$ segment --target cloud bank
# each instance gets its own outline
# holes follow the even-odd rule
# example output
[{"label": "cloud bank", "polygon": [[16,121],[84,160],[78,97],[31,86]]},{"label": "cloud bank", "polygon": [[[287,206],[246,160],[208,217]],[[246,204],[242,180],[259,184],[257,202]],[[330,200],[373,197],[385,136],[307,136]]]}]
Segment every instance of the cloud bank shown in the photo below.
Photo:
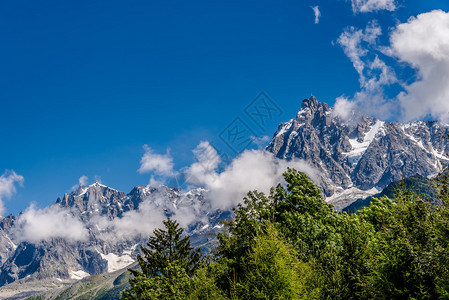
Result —
[{"label": "cloud bank", "polygon": [[19,175],[12,170],[10,171],[5,171],[0,177],[0,216],[4,215],[5,210],[4,206],[3,199],[7,199],[11,197],[16,191],[16,184],[22,185],[24,180],[23,176]]}]

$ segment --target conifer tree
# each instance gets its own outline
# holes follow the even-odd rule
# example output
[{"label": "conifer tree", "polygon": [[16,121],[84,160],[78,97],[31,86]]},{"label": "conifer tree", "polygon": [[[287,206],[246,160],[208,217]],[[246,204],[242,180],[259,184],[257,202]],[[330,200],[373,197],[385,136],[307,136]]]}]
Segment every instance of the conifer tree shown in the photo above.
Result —
[{"label": "conifer tree", "polygon": [[[155,229],[147,242],[147,248],[141,246],[143,256],[138,254],[137,259],[141,270],[129,270],[135,278],[130,279],[131,288],[123,294],[125,299],[151,299],[156,298],[151,291],[158,291],[160,293],[161,288],[171,282],[175,281],[180,282],[185,281],[187,287],[189,279],[201,265],[202,257],[199,249],[194,249],[191,245],[190,240],[190,236],[183,236],[183,230],[177,222],[169,218],[163,222],[165,229]],[[177,297],[171,297],[171,295],[163,295],[168,299],[177,299]],[[179,291],[173,290],[173,295],[178,294]],[[169,291],[171,289],[164,289]]]}]

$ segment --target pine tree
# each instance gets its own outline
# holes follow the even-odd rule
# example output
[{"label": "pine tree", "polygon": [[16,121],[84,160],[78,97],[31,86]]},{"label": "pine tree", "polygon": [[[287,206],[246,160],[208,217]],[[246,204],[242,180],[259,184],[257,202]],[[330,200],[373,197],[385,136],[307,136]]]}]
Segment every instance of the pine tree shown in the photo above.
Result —
[{"label": "pine tree", "polygon": [[[123,293],[125,299],[148,299],[159,298],[161,289],[171,294],[164,294],[164,298],[169,299],[179,299],[175,295],[179,294],[180,290],[188,286],[188,282],[180,288],[174,287],[169,289],[161,287],[168,285],[175,281],[180,282],[180,275],[185,274],[182,276],[183,281],[187,281],[193,276],[195,272],[201,265],[202,257],[199,249],[194,249],[191,245],[189,235],[183,237],[183,230],[177,222],[169,218],[163,222],[165,229],[157,229],[153,231],[153,236],[150,236],[147,245],[148,248],[141,246],[143,256],[138,255],[137,258],[141,271],[137,270],[129,270],[135,278],[130,279],[131,289]],[[187,292],[183,289],[182,293]],[[159,294],[156,297],[155,293]]]}]

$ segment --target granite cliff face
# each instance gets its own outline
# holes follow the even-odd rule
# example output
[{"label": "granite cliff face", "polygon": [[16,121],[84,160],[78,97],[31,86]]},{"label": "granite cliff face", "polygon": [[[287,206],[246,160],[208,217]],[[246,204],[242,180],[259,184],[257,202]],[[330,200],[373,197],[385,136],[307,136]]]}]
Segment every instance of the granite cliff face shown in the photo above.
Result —
[{"label": "granite cliff face", "polygon": [[[192,236],[192,241],[198,246],[206,244],[221,226],[220,220],[229,218],[229,212],[215,211],[211,212],[205,200],[205,190],[200,188],[185,192],[163,186],[158,187],[142,186],[137,186],[128,194],[112,189],[97,182],[87,187],[83,186],[57,200],[53,205],[61,207],[85,224],[88,231],[88,238],[84,241],[72,241],[61,238],[54,238],[33,243],[27,242],[17,242],[11,231],[17,218],[10,216],[0,220],[0,286],[25,278],[29,280],[51,278],[62,280],[71,279],[76,280],[86,276],[112,272],[133,263],[140,250],[138,246],[146,243],[149,234],[126,234],[111,227],[116,221],[121,220],[128,212],[141,213],[140,208],[144,207],[157,210],[162,213],[164,218],[173,214],[183,207],[189,210],[197,221],[190,222],[187,230]],[[147,211],[149,218],[152,211]]]},{"label": "granite cliff face", "polygon": [[321,175],[321,189],[330,202],[339,202],[338,195],[351,189],[358,192],[368,191],[374,188],[382,189],[392,182],[417,174],[424,176],[431,176],[438,173],[441,159],[447,159],[444,155],[449,149],[447,141],[441,137],[449,132],[449,126],[440,122],[432,121],[419,121],[406,123],[386,122],[358,113],[353,113],[348,120],[344,120],[335,114],[333,109],[326,104],[318,102],[314,96],[302,102],[301,108],[294,119],[280,125],[272,140],[266,149],[280,158],[289,160],[293,158],[304,159],[317,169]]}]

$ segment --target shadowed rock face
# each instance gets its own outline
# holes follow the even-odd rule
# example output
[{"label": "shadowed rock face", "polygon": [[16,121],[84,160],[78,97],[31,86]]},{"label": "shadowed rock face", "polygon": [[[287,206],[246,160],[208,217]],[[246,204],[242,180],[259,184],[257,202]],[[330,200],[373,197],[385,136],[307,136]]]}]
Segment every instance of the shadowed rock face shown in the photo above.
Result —
[{"label": "shadowed rock face", "polygon": [[304,159],[316,168],[321,175],[321,188],[326,196],[330,196],[337,192],[353,187],[363,190],[368,190],[374,187],[383,188],[394,181],[417,174],[424,176],[432,175],[438,172],[440,159],[445,159],[444,153],[449,150],[447,141],[443,139],[441,135],[449,133],[449,126],[440,122],[432,121],[419,121],[407,123],[384,122],[374,118],[354,112],[349,120],[344,120],[333,114],[333,109],[326,104],[318,102],[314,96],[302,102],[301,108],[295,118],[281,124],[266,150],[272,152],[279,158],[290,160],[294,158]]},{"label": "shadowed rock face", "polygon": [[138,246],[146,243],[149,235],[119,235],[115,232],[98,226],[102,222],[112,222],[121,218],[128,212],[138,210],[140,205],[145,201],[150,202],[167,216],[171,216],[174,212],[174,207],[183,207],[191,209],[200,221],[192,223],[186,231],[192,235],[192,241],[197,245],[207,244],[211,238],[219,230],[220,220],[229,218],[229,213],[218,210],[212,211],[205,199],[205,190],[200,188],[185,192],[163,186],[158,187],[142,186],[137,186],[128,194],[112,189],[97,182],[87,187],[81,186],[76,190],[57,199],[53,206],[59,206],[67,210],[67,212],[84,223],[88,231],[88,239],[84,241],[70,241],[63,238],[55,238],[34,243],[16,241],[12,232],[16,218],[12,216],[0,219],[0,286],[10,283],[22,278],[37,279],[55,278],[66,279],[72,278],[77,279],[79,275],[88,274],[93,275],[105,273],[111,271],[110,258],[115,259],[114,263],[119,263],[125,259],[133,261],[140,250]]}]

